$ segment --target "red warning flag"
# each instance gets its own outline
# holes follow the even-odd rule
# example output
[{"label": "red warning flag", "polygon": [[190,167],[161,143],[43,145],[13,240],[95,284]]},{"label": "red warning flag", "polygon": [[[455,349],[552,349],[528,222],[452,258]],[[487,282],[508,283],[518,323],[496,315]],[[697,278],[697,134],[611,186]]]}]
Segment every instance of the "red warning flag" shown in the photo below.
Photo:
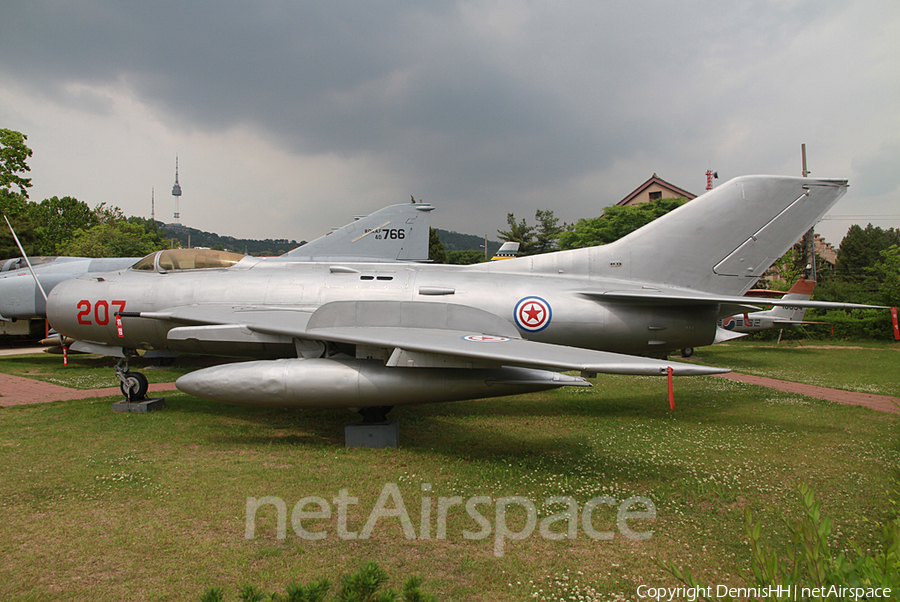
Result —
[{"label": "red warning flag", "polygon": [[900,340],[900,325],[898,325],[898,307],[891,307],[891,313],[893,325],[894,337],[895,340]]},{"label": "red warning flag", "polygon": [[673,375],[674,371],[672,367],[668,367],[667,371],[668,377],[668,391],[670,407],[670,412],[674,411],[674,400],[673,379]]},{"label": "red warning flag", "polygon": [[62,347],[63,358],[64,362],[64,366],[68,365],[67,351],[67,347],[64,343],[61,347]]},{"label": "red warning flag", "polygon": [[121,315],[117,313],[116,316],[116,324],[118,337],[123,338],[124,336],[123,325],[121,317]]}]

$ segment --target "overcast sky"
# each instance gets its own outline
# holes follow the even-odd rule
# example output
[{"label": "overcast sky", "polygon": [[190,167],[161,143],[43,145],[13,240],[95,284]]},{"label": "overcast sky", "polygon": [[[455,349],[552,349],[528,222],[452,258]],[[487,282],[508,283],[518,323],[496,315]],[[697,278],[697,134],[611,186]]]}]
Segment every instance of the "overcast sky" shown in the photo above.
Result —
[{"label": "overcast sky", "polygon": [[[88,203],[117,205],[130,215],[150,216],[151,189],[155,188],[157,220],[172,222],[175,155],[180,162],[182,224],[235,237],[311,239],[362,214],[415,197],[436,205],[432,226],[495,237],[510,211],[533,222],[535,209],[551,209],[566,222],[598,215],[654,174],[697,195],[705,190],[707,168],[723,179],[754,173],[800,175],[800,143],[806,143],[812,177],[850,178],[850,191],[830,214],[864,216],[858,221],[900,228],[900,3],[893,1],[681,1],[368,1],[138,2],[122,0],[0,0],[0,126],[26,133],[31,149],[32,200],[68,195]],[[817,227],[836,246],[851,221],[828,220]]]}]

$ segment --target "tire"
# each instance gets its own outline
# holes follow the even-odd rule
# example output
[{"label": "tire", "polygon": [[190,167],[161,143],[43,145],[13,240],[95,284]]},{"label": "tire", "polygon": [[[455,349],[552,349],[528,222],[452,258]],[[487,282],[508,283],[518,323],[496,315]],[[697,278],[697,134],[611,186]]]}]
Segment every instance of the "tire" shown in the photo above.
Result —
[{"label": "tire", "polygon": [[124,374],[125,381],[120,384],[120,389],[128,402],[144,400],[149,388],[149,384],[148,380],[142,373],[136,372],[128,372]]}]

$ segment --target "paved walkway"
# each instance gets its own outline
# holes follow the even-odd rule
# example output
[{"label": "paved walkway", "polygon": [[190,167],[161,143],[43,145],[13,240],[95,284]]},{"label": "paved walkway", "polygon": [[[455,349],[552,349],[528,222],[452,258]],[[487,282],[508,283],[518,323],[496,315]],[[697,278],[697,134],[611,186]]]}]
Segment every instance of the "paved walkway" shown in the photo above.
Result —
[{"label": "paved walkway", "polygon": [[[900,414],[900,397],[894,397],[864,393],[858,393],[733,372],[715,376],[720,378],[752,384],[783,391],[844,404],[863,406],[878,411]],[[85,390],[78,390],[27,378],[0,374],[0,407],[50,402],[64,400],[121,396],[119,387]],[[174,383],[152,383],[149,392],[171,391],[176,389]]]},{"label": "paved walkway", "polygon": [[785,392],[798,394],[844,404],[861,406],[880,411],[892,413],[900,413],[900,397],[895,397],[873,394],[854,392],[828,388],[734,372],[716,375],[714,377],[757,385]]},{"label": "paved walkway", "polygon": [[[118,387],[85,390],[74,389],[23,377],[0,374],[0,407],[51,402],[65,400],[95,398],[114,396],[122,397],[122,393]],[[175,383],[155,383],[150,385],[149,391],[154,392],[175,390]]]}]

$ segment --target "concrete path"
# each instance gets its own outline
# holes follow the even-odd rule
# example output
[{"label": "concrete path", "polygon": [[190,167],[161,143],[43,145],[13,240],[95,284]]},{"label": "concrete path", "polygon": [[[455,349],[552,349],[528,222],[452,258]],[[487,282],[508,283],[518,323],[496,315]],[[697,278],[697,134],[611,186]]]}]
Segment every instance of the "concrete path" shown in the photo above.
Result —
[{"label": "concrete path", "polygon": [[[894,397],[864,393],[859,393],[821,387],[732,372],[715,377],[757,385],[782,391],[840,403],[865,407],[879,411],[900,414],[900,397]],[[0,374],[0,407],[77,399],[96,398],[122,395],[118,387],[86,390],[77,390],[27,378]],[[176,390],[174,383],[152,383],[149,389],[151,393]]]},{"label": "concrete path", "polygon": [[900,397],[896,397],[840,390],[757,376],[740,373],[733,372],[717,375],[714,377],[757,385],[785,392],[798,394],[844,404],[861,406],[876,410],[895,414],[900,413]]},{"label": "concrete path", "polygon": [[[65,400],[95,398],[114,396],[122,397],[122,393],[118,387],[85,390],[74,389],[23,377],[0,374],[0,407],[41,403]],[[150,392],[168,391],[175,390],[175,383],[155,383],[150,385]]]}]

